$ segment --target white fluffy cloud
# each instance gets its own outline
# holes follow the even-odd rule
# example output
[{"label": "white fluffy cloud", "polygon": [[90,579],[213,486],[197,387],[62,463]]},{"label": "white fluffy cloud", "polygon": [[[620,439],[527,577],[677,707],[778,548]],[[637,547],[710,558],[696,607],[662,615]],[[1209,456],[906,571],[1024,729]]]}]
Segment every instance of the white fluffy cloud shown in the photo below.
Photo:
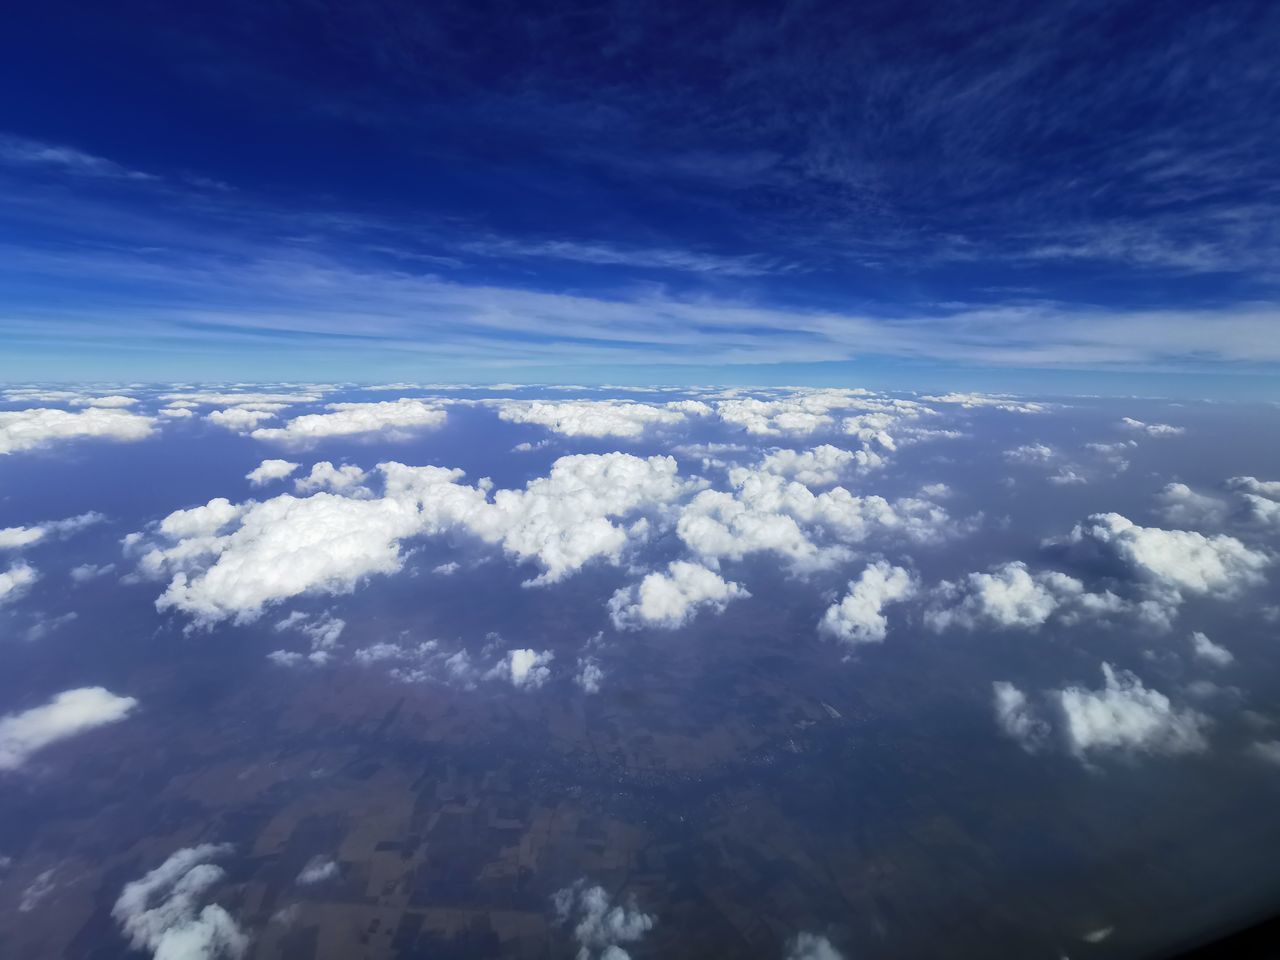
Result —
[{"label": "white fluffy cloud", "polygon": [[851,451],[828,444],[824,444],[805,451],[782,449],[776,450],[767,455],[760,463],[760,469],[779,476],[789,478],[807,486],[826,486],[836,483],[845,472],[872,470],[884,466],[885,460],[881,455],[866,449]]},{"label": "white fluffy cloud", "polygon": [[827,609],[820,623],[820,630],[850,646],[883,642],[887,634],[887,619],[883,611],[886,605],[910,598],[917,591],[917,582],[911,572],[902,567],[892,566],[883,560],[867,566],[857,580],[849,582],[849,591],[844,598]]},{"label": "white fluffy cloud", "polygon": [[550,677],[549,665],[554,659],[554,654],[550,651],[539,651],[526,648],[510,650],[486,675],[488,679],[502,679],[508,681],[518,689],[535,689],[542,686]]},{"label": "white fluffy cloud", "polygon": [[599,692],[605,677],[605,673],[596,657],[589,655],[584,655],[578,659],[574,681],[586,694],[595,694]]},{"label": "white fluffy cloud", "polygon": [[316,402],[322,398],[322,392],[315,389],[290,393],[274,393],[239,391],[181,391],[162,394],[158,399],[168,402],[171,406],[178,407],[190,406],[249,407],[276,409],[293,404]]},{"label": "white fluffy cloud", "polygon": [[728,473],[732,491],[704,490],[683,508],[676,529],[682,541],[704,561],[713,564],[722,559],[739,559],[753,552],[775,552],[788,559],[796,570],[812,569],[847,560],[850,555],[848,544],[858,543],[877,533],[917,542],[935,542],[958,530],[942,507],[925,499],[905,498],[891,503],[880,496],[856,496],[840,486],[816,495],[802,484],[759,469],[735,468]]},{"label": "white fluffy cloud", "polygon": [[112,914],[135,950],[150,950],[155,960],[238,960],[247,950],[249,939],[231,915],[220,905],[212,903],[201,905],[213,887],[224,879],[225,870],[210,861],[230,854],[230,845],[204,844],[177,851],[160,866],[124,887],[112,910]]},{"label": "white fluffy cloud", "polygon": [[[699,412],[698,407],[710,414],[710,408],[697,402],[674,403],[663,406],[616,400],[579,400],[557,401],[527,400],[496,400],[499,418],[510,422],[536,424],[566,436],[604,437],[608,436],[633,437],[641,435],[648,426],[677,424],[684,422],[686,412]],[[691,410],[689,403],[697,404]]]},{"label": "white fluffy cloud", "polygon": [[422,400],[405,398],[400,400],[365,403],[333,403],[326,406],[330,413],[303,415],[292,419],[282,428],[258,428],[250,434],[255,439],[280,442],[291,445],[303,445],[327,437],[378,433],[389,438],[404,436],[413,430],[441,426],[448,416],[443,408]]},{"label": "white fluffy cloud", "polygon": [[661,509],[686,491],[673,458],[612,454],[568,456],[555,462],[549,475],[531,480],[524,489],[497,490],[490,500],[488,484],[462,485],[462,471],[435,467],[411,467],[392,462],[378,465],[383,495],[355,498],[322,491],[304,499],[285,494],[260,503],[231,504],[221,497],[204,506],[172,513],[158,524],[154,536],[130,535],[126,548],[140,554],[139,571],[150,576],[173,575],[157,606],[183,610],[204,624],[231,617],[244,621],[258,617],[265,605],[310,591],[330,593],[350,592],[365,576],[394,573],[403,565],[399,542],[415,536],[464,531],[520,560],[536,561],[543,571],[532,583],[548,583],[564,578],[594,559],[616,560],[632,538],[646,535],[644,522],[623,528],[611,521],[635,512]]},{"label": "white fluffy cloud", "polygon": [[265,459],[255,468],[245,475],[253,486],[260,486],[272,481],[286,478],[299,468],[301,464],[281,459]]},{"label": "white fluffy cloud", "polygon": [[95,728],[123,720],[136,706],[138,701],[129,697],[119,697],[100,687],[87,687],[62,692],[45,704],[22,712],[9,714],[0,719],[0,770],[11,770],[22,766],[31,755],[49,745]]},{"label": "white fluffy cloud", "polygon": [[609,601],[610,614],[614,625],[621,629],[637,629],[648,626],[675,629],[690,621],[699,609],[710,608],[719,612],[733,599],[751,596],[741,585],[726,581],[716,573],[701,565],[684,561],[673,561],[665,573],[655,572],[649,574],[638,584],[618,590]]},{"label": "white fluffy cloud", "polygon": [[768,400],[751,397],[735,397],[715,402],[715,412],[722,421],[752,434],[766,436],[785,434],[804,435],[835,425],[834,411],[861,409],[865,414],[845,419],[842,430],[863,440],[880,439],[889,450],[894,448],[885,429],[902,419],[914,419],[934,412],[918,402],[871,396],[866,390],[819,389],[815,390],[794,390],[785,396]]},{"label": "white fluffy cloud", "polygon": [[214,410],[204,416],[206,420],[213,424],[235,432],[245,432],[256,428],[262,421],[275,418],[277,414],[275,410],[250,407],[231,407],[226,409]]},{"label": "white fluffy cloud", "polygon": [[579,947],[575,960],[628,960],[630,954],[620,945],[638,941],[655,925],[655,918],[642,912],[633,904],[614,904],[608,892],[599,886],[588,886],[585,880],[579,880],[571,886],[558,891],[552,899],[558,919],[563,923],[573,923],[573,936]]},{"label": "white fluffy cloud", "polygon": [[91,511],[61,520],[44,522],[37,525],[5,528],[0,530],[0,549],[19,549],[51,538],[68,536],[105,520],[105,516],[95,511]]},{"label": "white fluffy cloud", "polygon": [[35,568],[24,562],[19,561],[10,565],[8,569],[0,572],[0,605],[19,599],[39,579],[39,575]]},{"label": "white fluffy cloud", "polygon": [[1022,401],[1008,396],[967,393],[951,393],[944,395],[929,395],[922,397],[925,402],[954,404],[966,409],[981,408],[991,408],[1007,412],[1028,413],[1043,413],[1049,408],[1041,403]]},{"label": "white fluffy cloud", "polygon": [[336,492],[354,492],[360,489],[360,485],[366,478],[366,473],[359,467],[351,464],[335,467],[330,461],[322,461],[313,465],[309,475],[295,480],[295,488],[299,493],[304,494],[324,489]]},{"label": "white fluffy cloud", "polygon": [[1185,433],[1185,428],[1166,424],[1152,424],[1128,417],[1123,417],[1119,424],[1122,428],[1144,433],[1150,436],[1173,436]]},{"label": "white fluffy cloud", "polygon": [[107,408],[91,408],[78,412],[49,408],[34,408],[20,411],[0,411],[0,454],[7,454],[37,448],[58,441],[93,438],[125,442],[143,440],[152,434],[155,422],[152,418],[123,410]]},{"label": "white fluffy cloud", "polygon": [[843,954],[838,951],[825,936],[807,932],[802,932],[792,939],[787,946],[784,960],[844,960]]},{"label": "white fluffy cloud", "polygon": [[1225,524],[1229,511],[1227,503],[1220,499],[1198,493],[1185,484],[1174,482],[1166,485],[1157,496],[1157,507],[1163,520],[1176,527],[1189,529],[1202,528],[1216,528]]},{"label": "white fluffy cloud", "polygon": [[1115,670],[1109,663],[1103,663],[1104,688],[1096,691],[1077,687],[1069,687],[1057,693],[1064,719],[1064,732],[1069,749],[1079,756],[1101,751],[1138,751],[1156,753],[1179,753],[1200,751],[1206,747],[1203,731],[1209,720],[1194,710],[1175,708],[1167,696],[1148,688],[1132,672]]},{"label": "white fluffy cloud", "polygon": [[1053,448],[1042,443],[1034,443],[1019,446],[1004,452],[1004,458],[1010,462],[1022,464],[1046,464],[1057,455]]},{"label": "white fluffy cloud", "polygon": [[1069,544],[1092,548],[1126,565],[1134,574],[1150,583],[1171,591],[1232,597],[1246,588],[1264,582],[1263,572],[1271,561],[1267,554],[1248,547],[1235,538],[1224,535],[1207,536],[1197,532],[1140,526],[1116,513],[1094,514],[1073,529],[1067,540]]},{"label": "white fluffy cloud", "polygon": [[1109,592],[1089,593],[1081,581],[1057,571],[1030,572],[1024,562],[1007,562],[989,572],[970,573],[958,582],[944,581],[935,589],[933,606],[925,614],[925,623],[935,630],[942,631],[954,626],[971,629],[984,625],[1006,628],[1030,629],[1042,625],[1056,613],[1075,619],[1087,615],[1099,615],[1118,612],[1124,608],[1123,600]]},{"label": "white fluffy cloud", "polygon": [[1204,632],[1196,631],[1191,634],[1193,653],[1199,658],[1215,666],[1222,667],[1228,666],[1235,661],[1234,655],[1225,647],[1213,642]]},{"label": "white fluffy cloud", "polygon": [[1011,683],[1000,681],[993,684],[994,708],[998,725],[1004,733],[1014,739],[1027,751],[1034,752],[1044,745],[1050,733],[1049,725],[1037,716],[1023,691]]}]

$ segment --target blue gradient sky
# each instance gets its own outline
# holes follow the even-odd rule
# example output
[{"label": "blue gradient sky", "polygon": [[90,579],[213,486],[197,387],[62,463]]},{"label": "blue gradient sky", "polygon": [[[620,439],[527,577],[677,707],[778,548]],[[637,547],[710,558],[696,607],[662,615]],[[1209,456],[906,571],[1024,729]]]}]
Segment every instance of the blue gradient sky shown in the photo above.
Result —
[{"label": "blue gradient sky", "polygon": [[1280,8],[1267,3],[707,4],[271,3],[50,5],[8,12],[0,48],[0,230],[0,378],[176,378],[791,383],[1276,397],[1280,350],[1277,322],[1280,78],[1271,61],[1280,33]]}]

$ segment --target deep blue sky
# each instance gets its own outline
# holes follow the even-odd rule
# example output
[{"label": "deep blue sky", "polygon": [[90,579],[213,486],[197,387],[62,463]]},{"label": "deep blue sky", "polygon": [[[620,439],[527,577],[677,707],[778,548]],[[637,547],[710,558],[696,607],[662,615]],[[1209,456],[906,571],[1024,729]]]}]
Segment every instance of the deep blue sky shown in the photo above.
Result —
[{"label": "deep blue sky", "polygon": [[1280,138],[1280,6],[1264,3],[894,3],[853,4],[223,3],[38,4],[8,11],[0,45],[0,325],[0,378],[234,377],[813,382],[1271,395],[1280,358],[1276,321]]}]

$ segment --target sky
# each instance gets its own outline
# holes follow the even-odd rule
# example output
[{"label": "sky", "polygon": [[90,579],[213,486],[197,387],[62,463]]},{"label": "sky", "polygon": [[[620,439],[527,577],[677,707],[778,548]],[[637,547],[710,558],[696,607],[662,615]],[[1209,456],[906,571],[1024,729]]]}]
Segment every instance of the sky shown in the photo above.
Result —
[{"label": "sky", "polygon": [[182,378],[809,384],[1275,398],[1280,342],[1276,335],[1280,188],[1280,74],[1272,67],[1280,10],[1268,3],[752,3],[652,4],[232,2],[214,4],[46,3],[9,11],[0,41],[0,80],[11,92],[0,111],[0,376],[11,381]]}]

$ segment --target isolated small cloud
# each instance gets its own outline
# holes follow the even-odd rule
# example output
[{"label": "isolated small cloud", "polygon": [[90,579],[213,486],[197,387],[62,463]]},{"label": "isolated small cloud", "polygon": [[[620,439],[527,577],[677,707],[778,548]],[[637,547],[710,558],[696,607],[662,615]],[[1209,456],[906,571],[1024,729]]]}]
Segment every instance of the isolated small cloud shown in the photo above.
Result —
[{"label": "isolated small cloud", "polygon": [[685,561],[675,561],[668,565],[667,571],[650,573],[639,584],[617,590],[609,602],[610,617],[619,629],[637,629],[644,627],[678,628],[691,620],[698,610],[707,608],[721,612],[731,600],[751,595],[740,585],[730,582],[703,566]]},{"label": "isolated small cloud", "polygon": [[43,522],[37,525],[13,527],[0,529],[0,549],[20,549],[49,539],[66,537],[104,521],[106,517],[99,512],[92,511],[61,520]]},{"label": "isolated small cloud", "polygon": [[340,875],[340,868],[337,862],[330,858],[318,855],[311,858],[296,878],[296,883],[303,886],[317,885]]},{"label": "isolated small cloud", "polygon": [[248,948],[249,938],[232,916],[217,903],[205,903],[211,890],[225,878],[225,870],[210,861],[230,855],[230,845],[204,844],[176,851],[160,866],[124,887],[112,910],[112,915],[135,951],[149,951],[156,960],[239,960]]},{"label": "isolated small cloud", "polygon": [[39,579],[39,575],[35,568],[24,562],[14,562],[6,571],[0,571],[0,606],[18,599],[24,595],[35,582]]},{"label": "isolated small cloud", "polygon": [[489,670],[486,676],[492,679],[505,679],[518,689],[535,689],[542,686],[551,676],[549,664],[554,660],[554,654],[549,650],[539,651],[525,648],[510,650],[499,663]]},{"label": "isolated small cloud", "polygon": [[1037,716],[1024,692],[1010,682],[998,681],[993,684],[994,706],[997,723],[1003,732],[1015,740],[1029,752],[1034,752],[1044,745],[1050,734],[1050,725]]},{"label": "isolated small cloud", "polygon": [[1166,424],[1154,424],[1128,417],[1123,417],[1120,422],[1120,426],[1125,429],[1141,432],[1151,436],[1158,437],[1179,435],[1185,433],[1185,428]]},{"label": "isolated small cloud", "polygon": [[1226,667],[1234,662],[1234,655],[1225,647],[1213,642],[1204,632],[1196,631],[1191,634],[1191,640],[1193,652],[1199,659],[1218,667]]},{"label": "isolated small cloud", "polygon": [[787,945],[784,960],[844,960],[844,955],[834,947],[825,936],[806,932],[802,932],[792,939]]},{"label": "isolated small cloud", "polygon": [[1100,691],[1071,686],[1057,693],[1064,719],[1064,732],[1069,749],[1078,756],[1099,752],[1185,753],[1203,751],[1207,746],[1203,731],[1208,723],[1207,718],[1192,709],[1176,709],[1166,695],[1145,686],[1137,676],[1128,671],[1117,671],[1110,663],[1102,663],[1104,686]]},{"label": "isolated small cloud", "polygon": [[552,903],[560,923],[573,924],[572,934],[579,947],[576,960],[629,960],[631,954],[621,945],[638,942],[655,924],[655,918],[640,911],[634,903],[615,904],[610,894],[603,887],[590,885],[583,879],[555,893]]},{"label": "isolated small cloud", "polygon": [[1051,447],[1042,443],[1035,443],[1020,446],[1004,452],[1004,458],[1013,463],[1033,465],[1039,465],[1048,463],[1056,457],[1056,451]]},{"label": "isolated small cloud", "polygon": [[588,655],[578,658],[574,682],[587,694],[598,694],[605,678],[605,673],[596,657]]},{"label": "isolated small cloud", "polygon": [[245,475],[253,486],[260,486],[272,481],[286,478],[299,468],[301,464],[281,459],[265,459],[255,468]]},{"label": "isolated small cloud", "polygon": [[916,593],[918,584],[913,574],[905,568],[893,566],[882,560],[867,566],[857,580],[849,583],[847,596],[827,609],[820,623],[821,631],[852,647],[861,644],[883,642],[887,634],[888,622],[883,610],[887,605],[907,599]]},{"label": "isolated small cloud", "polygon": [[212,411],[205,416],[205,420],[213,424],[235,432],[245,432],[253,429],[259,425],[262,421],[275,418],[277,414],[275,410],[246,407],[233,407],[224,409]]},{"label": "isolated small cloud", "polygon": [[115,564],[84,564],[72,567],[69,573],[72,580],[77,584],[86,582],[109,574],[115,570]]},{"label": "isolated small cloud", "polygon": [[13,770],[19,768],[35,753],[52,744],[102,726],[122,721],[137,705],[137,699],[114,695],[102,687],[88,687],[63,691],[43,705],[0,718],[0,770]]}]

